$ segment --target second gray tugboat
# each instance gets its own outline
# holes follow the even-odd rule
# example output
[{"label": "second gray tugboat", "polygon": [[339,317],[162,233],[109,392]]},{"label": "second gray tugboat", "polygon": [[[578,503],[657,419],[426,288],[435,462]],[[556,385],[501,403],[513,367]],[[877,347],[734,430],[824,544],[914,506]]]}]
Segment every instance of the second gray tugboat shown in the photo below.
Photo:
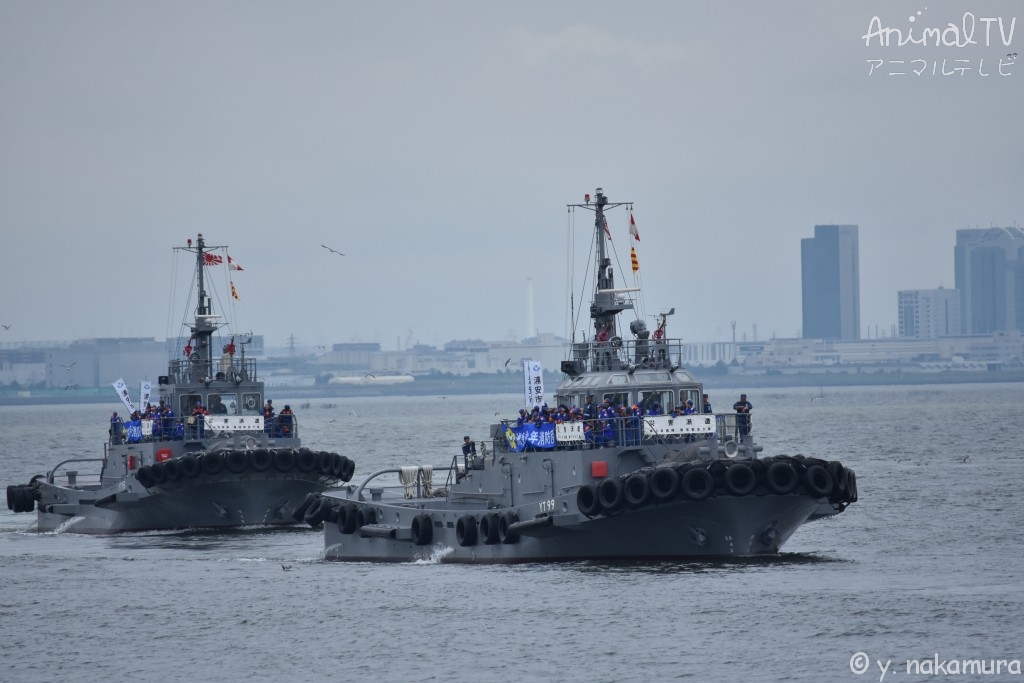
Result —
[{"label": "second gray tugboat", "polygon": [[227,248],[207,246],[202,235],[178,249],[195,255],[196,310],[182,357],[170,360],[166,375],[158,376],[158,406],[150,406],[148,396],[142,396],[136,412],[125,387],[120,388],[123,403],[134,415],[124,422],[115,412],[101,458],[66,458],[44,474],[33,476],[28,484],[7,486],[7,506],[15,512],[37,512],[37,530],[100,534],[152,530],[289,525],[304,522],[317,526],[327,514],[317,494],[352,477],[355,465],[347,456],[302,447],[299,419],[286,405],[278,414],[265,404],[264,383],[258,379],[256,359],[245,357],[246,339],[241,339],[237,355],[233,336],[223,338],[222,353],[214,357],[214,335],[225,323],[213,310],[204,268],[232,263],[218,252]]},{"label": "second gray tugboat", "polygon": [[508,420],[490,427],[490,438],[475,455],[470,444],[449,465],[378,470],[359,483],[326,493],[316,504],[327,511],[324,531],[326,560],[401,561],[432,558],[447,562],[498,563],[585,560],[672,560],[774,555],[804,522],[841,513],[858,498],[855,473],[839,462],[801,456],[759,457],[763,447],[754,443],[748,413],[702,414],[704,386],[682,367],[682,341],[665,336],[668,312],[659,316],[653,336],[640,319],[628,325],[633,339],[622,339],[617,316],[632,309],[640,288],[617,288],[606,246],[606,211],[620,207],[632,208],[630,203],[611,203],[601,189],[569,209],[593,212],[596,271],[590,314],[593,331],[590,340],[574,343],[553,401],[562,415],[521,426]]}]

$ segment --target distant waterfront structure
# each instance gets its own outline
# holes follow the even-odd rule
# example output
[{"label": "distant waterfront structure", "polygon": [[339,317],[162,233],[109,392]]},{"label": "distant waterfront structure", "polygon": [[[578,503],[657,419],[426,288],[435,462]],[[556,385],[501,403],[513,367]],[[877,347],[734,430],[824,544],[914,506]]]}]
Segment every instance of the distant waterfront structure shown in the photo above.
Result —
[{"label": "distant waterfront structure", "polygon": [[898,292],[898,334],[900,338],[931,339],[959,335],[961,330],[960,311],[960,299],[958,290],[941,288],[936,289],[920,290],[902,290]]},{"label": "distant waterfront structure", "polygon": [[859,254],[857,225],[815,225],[813,238],[801,239],[803,338],[847,341],[860,339]]},{"label": "distant waterfront structure", "polygon": [[1000,228],[978,228],[957,230],[954,252],[955,285],[960,294],[961,318],[961,333],[966,334],[985,334],[1003,331],[1024,330],[1024,231],[1016,227]]}]

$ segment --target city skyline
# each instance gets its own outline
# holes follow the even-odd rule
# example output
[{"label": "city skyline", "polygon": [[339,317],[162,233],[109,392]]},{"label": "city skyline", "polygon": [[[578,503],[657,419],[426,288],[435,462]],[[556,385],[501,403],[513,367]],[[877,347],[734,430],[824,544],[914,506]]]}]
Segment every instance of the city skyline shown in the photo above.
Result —
[{"label": "city skyline", "polygon": [[[893,3],[735,2],[705,5],[641,2],[624,23],[621,2],[410,3],[397,13],[385,6],[325,1],[171,6],[114,1],[100,4],[0,3],[0,93],[9,105],[0,112],[0,219],[5,241],[0,278],[0,341],[177,335],[181,317],[167,315],[168,290],[182,277],[171,268],[170,249],[201,232],[246,269],[233,277],[239,298],[224,308],[236,329],[263,333],[273,347],[293,336],[310,347],[341,341],[441,344],[450,339],[520,339],[538,330],[572,339],[570,307],[588,299],[578,290],[592,225],[565,210],[601,186],[612,202],[634,202],[639,273],[632,277],[627,213],[609,213],[613,267],[622,286],[645,285],[639,315],[649,326],[662,310],[695,311],[669,319],[669,332],[690,340],[731,340],[734,320],[740,338],[802,335],[799,239],[818,223],[859,225],[861,337],[897,327],[897,291],[954,286],[950,256],[956,230],[978,225],[1013,226],[1020,216],[1022,128],[1015,124],[1024,66],[998,36],[963,46],[882,43],[870,26],[909,27],[908,12]],[[979,9],[949,0],[935,0],[920,16],[925,26],[946,26]],[[1018,3],[996,0],[984,4],[986,16],[1014,17]],[[893,62],[938,61],[935,71],[901,74]],[[534,327],[527,328],[524,298],[532,280]]]}]

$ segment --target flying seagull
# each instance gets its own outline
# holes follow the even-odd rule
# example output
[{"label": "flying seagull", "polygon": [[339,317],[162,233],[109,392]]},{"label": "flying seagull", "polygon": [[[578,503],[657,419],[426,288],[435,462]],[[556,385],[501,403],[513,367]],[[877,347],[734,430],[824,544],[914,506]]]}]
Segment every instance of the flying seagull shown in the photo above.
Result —
[{"label": "flying seagull", "polygon": [[343,256],[345,256],[346,255],[334,249],[327,246],[328,245],[321,244],[322,247],[333,253]]}]

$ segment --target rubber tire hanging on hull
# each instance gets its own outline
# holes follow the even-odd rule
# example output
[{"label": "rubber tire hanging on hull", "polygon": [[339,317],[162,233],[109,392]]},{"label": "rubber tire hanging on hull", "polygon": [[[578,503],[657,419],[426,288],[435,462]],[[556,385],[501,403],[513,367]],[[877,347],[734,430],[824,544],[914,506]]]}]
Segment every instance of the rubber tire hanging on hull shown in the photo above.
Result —
[{"label": "rubber tire hanging on hull", "polygon": [[706,470],[702,468],[694,468],[687,471],[682,477],[680,484],[680,494],[686,499],[697,502],[705,500],[713,493],[715,485],[713,476]]},{"label": "rubber tire hanging on hull", "polygon": [[224,457],[221,452],[208,452],[201,456],[202,469],[206,474],[215,475],[219,474],[223,471],[225,466]]},{"label": "rubber tire hanging on hull", "polygon": [[832,480],[827,470],[823,467],[819,465],[812,465],[803,473],[803,483],[805,491],[813,497],[818,498],[826,497],[831,494],[833,487]]},{"label": "rubber tire hanging on hull", "polygon": [[477,541],[477,522],[474,516],[470,514],[462,515],[457,521],[456,526],[456,538],[458,543],[462,546],[466,547],[475,545]]},{"label": "rubber tire hanging on hull", "polygon": [[355,532],[358,524],[358,508],[356,504],[350,502],[344,504],[339,508],[338,513],[337,525],[340,533],[345,534],[351,534]]},{"label": "rubber tire hanging on hull", "polygon": [[269,450],[265,448],[260,448],[250,451],[248,455],[249,467],[256,472],[263,472],[269,470],[273,463],[273,457]]},{"label": "rubber tire hanging on hull", "polygon": [[287,448],[275,450],[273,457],[273,468],[282,473],[289,473],[295,466],[295,453],[292,449]]},{"label": "rubber tire hanging on hull", "polygon": [[679,491],[680,477],[678,472],[673,467],[659,467],[651,474],[650,481],[650,493],[655,502],[663,503],[670,501],[676,497]]},{"label": "rubber tire hanging on hull", "polygon": [[499,540],[504,544],[513,544],[519,542],[520,535],[510,530],[511,525],[518,521],[518,516],[516,512],[508,511],[500,515],[498,523],[498,530]]},{"label": "rubber tire hanging on hull", "polygon": [[582,485],[578,490],[576,501],[580,513],[591,519],[601,513],[601,506],[598,497],[598,492],[597,485],[590,483]]},{"label": "rubber tire hanging on hull", "polygon": [[488,545],[492,545],[499,542],[499,521],[497,513],[485,513],[481,519],[479,525],[480,536],[484,543]]},{"label": "rubber tire hanging on hull", "polygon": [[429,514],[422,513],[417,515],[413,518],[411,526],[412,538],[415,544],[419,546],[427,545],[431,543],[433,535],[433,521]]},{"label": "rubber tire hanging on hull", "polygon": [[752,468],[746,464],[737,462],[729,466],[725,473],[724,480],[724,486],[727,492],[731,495],[739,497],[747,495],[755,490],[757,483],[757,478]]},{"label": "rubber tire hanging on hull", "polygon": [[627,477],[623,486],[623,493],[626,506],[633,509],[637,509],[646,506],[650,501],[651,495],[649,478],[646,473],[640,472],[635,472]]},{"label": "rubber tire hanging on hull", "polygon": [[622,480],[615,477],[603,479],[598,486],[598,499],[602,509],[606,514],[613,513],[621,510],[625,503],[624,487]]}]

